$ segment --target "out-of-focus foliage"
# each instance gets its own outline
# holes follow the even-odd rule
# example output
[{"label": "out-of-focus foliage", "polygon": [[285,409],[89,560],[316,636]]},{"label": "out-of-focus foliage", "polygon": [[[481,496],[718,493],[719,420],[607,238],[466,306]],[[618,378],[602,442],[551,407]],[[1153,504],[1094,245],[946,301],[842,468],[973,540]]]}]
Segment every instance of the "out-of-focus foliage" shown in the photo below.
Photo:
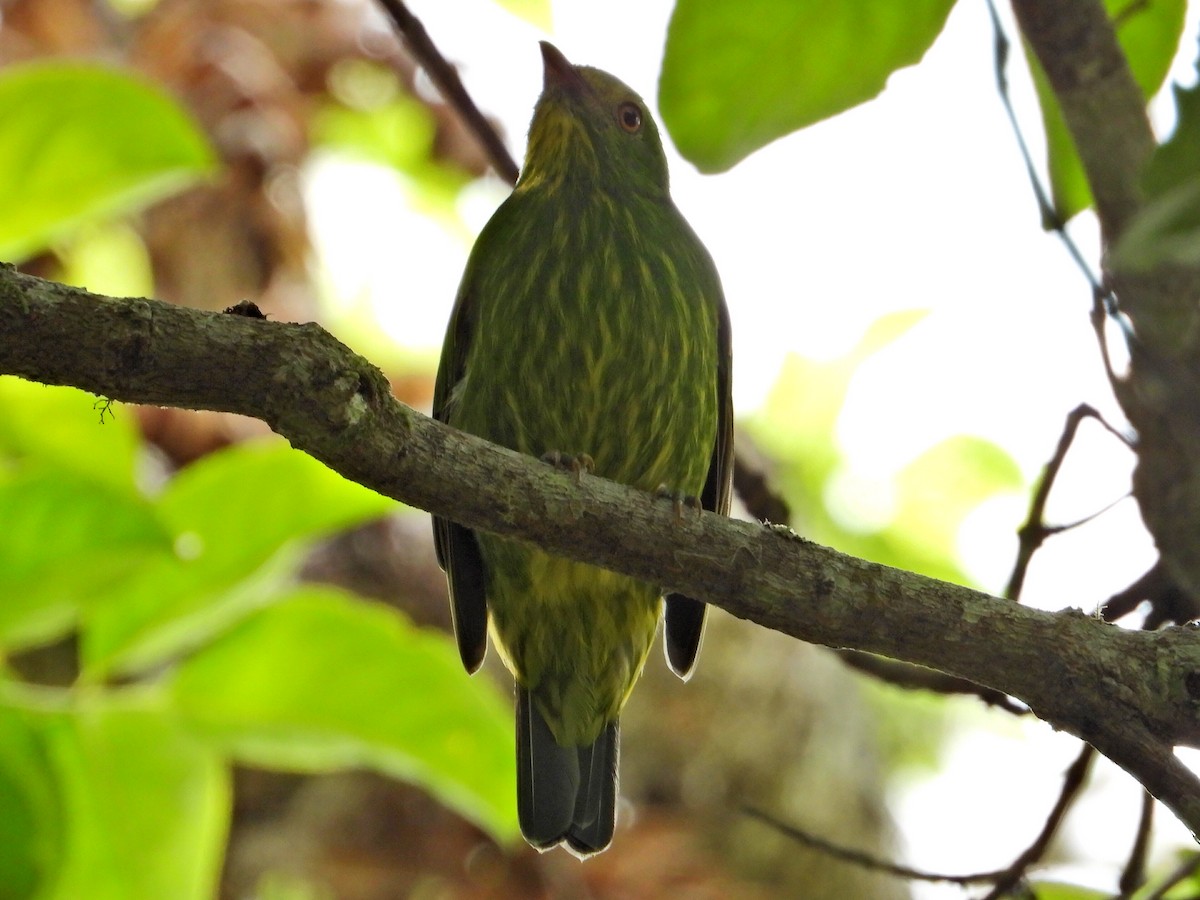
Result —
[{"label": "out-of-focus foliage", "polygon": [[894,70],[917,63],[940,32],[954,0],[920,0],[899,4],[884,0],[844,0],[838,3],[802,0],[679,0],[672,13],[659,88],[659,103],[664,121],[679,151],[703,171],[723,171],[775,139],[877,96]]},{"label": "out-of-focus foliage", "polygon": [[[79,658],[63,686],[28,683],[13,667],[0,672],[0,855],[0,880],[6,897],[199,898],[212,896],[230,822],[229,770],[233,760],[250,760],[260,767],[308,771],[368,766],[423,786],[501,838],[515,833],[510,709],[490,683],[463,678],[452,643],[445,635],[415,628],[397,612],[324,587],[296,588],[294,570],[306,541],[382,515],[395,505],[276,441],[247,444],[206,457],[148,493],[137,482],[148,466],[125,408],[97,410],[94,397],[0,377],[0,650],[5,655],[76,636]],[[121,687],[107,680],[119,671]]]},{"label": "out-of-focus foliage", "polygon": [[[924,318],[924,311],[909,310],[879,319],[846,355],[826,360],[791,357],[762,411],[741,424],[770,461],[770,478],[794,512],[794,525],[804,536],[854,555],[959,583],[969,580],[957,561],[957,531],[969,514],[990,497],[1023,489],[1025,484],[1016,463],[1001,447],[972,435],[957,435],[925,450],[885,481],[856,485],[836,441],[836,426],[852,381],[863,362],[900,339]],[[863,696],[876,709],[881,752],[892,770],[930,769],[935,765],[946,715],[945,698],[870,685]],[[865,490],[874,495],[860,503],[876,506],[873,522],[846,515],[839,505],[856,500],[844,495]]]},{"label": "out-of-focus foliage", "polygon": [[214,158],[208,143],[188,114],[158,87],[120,71],[92,65],[49,63],[12,68],[0,74],[0,199],[0,259],[19,260],[81,223],[131,211],[177,190],[213,170]]},{"label": "out-of-focus foliage", "polygon": [[881,522],[856,525],[840,515],[829,494],[843,476],[846,463],[834,440],[835,430],[851,381],[862,362],[898,339],[924,316],[920,310],[892,314],[879,320],[847,355],[828,361],[791,357],[762,412],[743,423],[747,430],[778,467],[771,475],[796,514],[798,528],[808,537],[858,556],[948,580],[965,581],[965,576],[955,560],[956,531],[968,513],[997,493],[1020,490],[1024,483],[1016,463],[998,446],[975,436],[959,435],[930,448],[903,467],[888,483],[866,486],[885,497],[879,501]]},{"label": "out-of-focus foliage", "polygon": [[313,137],[318,146],[393,168],[406,177],[406,182],[440,214],[449,215],[458,192],[469,180],[466,171],[437,162],[432,153],[437,135],[436,124],[427,107],[403,90],[394,73],[376,64],[362,60],[348,60],[333,67],[329,78],[332,97],[337,101],[324,104],[313,118]]},{"label": "out-of-focus foliage", "polygon": [[415,629],[389,609],[358,601],[327,587],[298,588],[283,602],[254,613],[180,665],[170,681],[171,692],[184,718],[242,762],[270,767],[286,766],[299,771],[326,771],[336,767],[367,766],[437,788],[438,795],[497,834],[506,834],[511,827],[515,790],[510,709],[486,681],[473,690],[465,684],[457,651],[443,635]]},{"label": "out-of-focus foliage", "polygon": [[1200,265],[1200,167],[1196,164],[1200,156],[1200,86],[1185,88],[1176,86],[1174,90],[1178,116],[1176,127],[1170,139],[1157,148],[1146,169],[1144,181],[1148,202],[1130,224],[1116,249],[1113,259],[1118,266],[1136,269],[1145,269],[1164,264]]},{"label": "out-of-focus foliage", "polygon": [[[1105,5],[1116,26],[1117,36],[1137,83],[1148,101],[1162,87],[1179,44],[1184,24],[1187,0],[1158,0],[1152,3],[1131,3],[1126,0],[1105,0]],[[1031,68],[1042,113],[1047,145],[1047,161],[1055,210],[1060,220],[1065,222],[1092,204],[1092,198],[1079,157],[1062,116],[1058,103],[1032,50],[1026,44],[1026,58]]]}]

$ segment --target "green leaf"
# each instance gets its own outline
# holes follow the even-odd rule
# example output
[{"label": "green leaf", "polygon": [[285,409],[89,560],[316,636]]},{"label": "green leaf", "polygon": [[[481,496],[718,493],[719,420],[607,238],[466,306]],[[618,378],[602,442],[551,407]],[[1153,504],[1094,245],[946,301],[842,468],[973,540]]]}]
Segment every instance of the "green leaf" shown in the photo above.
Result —
[{"label": "green leaf", "polygon": [[1112,264],[1122,269],[1143,270],[1170,263],[1190,266],[1200,263],[1200,167],[1196,164],[1200,156],[1200,86],[1185,88],[1176,86],[1177,124],[1170,139],[1158,147],[1148,163],[1143,181],[1148,200],[1130,223],[1113,251]]},{"label": "green leaf", "polygon": [[1106,900],[1113,896],[1110,892],[1098,890],[1081,886],[1056,882],[1034,880],[1030,882],[1031,895],[1039,900]]},{"label": "green leaf", "polygon": [[1168,191],[1146,203],[1133,218],[1118,242],[1111,259],[1113,267],[1125,270],[1145,270],[1167,264],[1190,266],[1200,265],[1200,176]]},{"label": "green leaf", "polygon": [[163,492],[158,505],[164,519],[196,546],[194,552],[256,565],[289,540],[327,534],[383,515],[397,507],[395,502],[345,478],[304,453],[293,449],[283,442],[273,439],[244,443],[218,453],[211,454],[182,470]]},{"label": "green leaf", "polygon": [[0,470],[8,462],[30,461],[53,465],[120,490],[132,491],[140,438],[132,411],[123,406],[101,413],[103,402],[92,395],[73,388],[48,386],[9,376],[0,376]]},{"label": "green leaf", "polygon": [[[1117,28],[1117,36],[1133,75],[1145,98],[1150,99],[1161,87],[1168,73],[1183,31],[1187,0],[1162,0],[1152,3],[1131,3],[1127,0],[1105,0],[1105,5]],[[1026,57],[1030,65],[1042,113],[1047,142],[1047,158],[1054,206],[1060,220],[1065,223],[1092,203],[1092,196],[1081,163],[1057,101],[1042,69],[1031,49],[1026,44]]]},{"label": "green leaf", "polygon": [[56,794],[61,812],[61,835],[42,838],[56,853],[38,896],[47,900],[157,900],[164,897],[201,900],[214,896],[230,814],[230,788],[227,770],[215,752],[181,730],[160,698],[144,693],[76,695],[65,708],[47,711],[43,701],[22,705],[6,690],[6,711],[20,713],[43,753],[54,784],[41,787],[49,804]]},{"label": "green leaf", "polygon": [[0,199],[0,259],[18,261],[81,223],[131,211],[181,189],[213,169],[215,159],[207,141],[189,115],[162,89],[124,72],[99,66],[73,63],[42,63],[11,67],[0,76]]},{"label": "green leaf", "polygon": [[960,527],[968,514],[997,493],[1022,491],[1024,480],[1018,465],[1007,452],[997,445],[978,436],[960,435],[945,440],[927,450],[900,472],[895,483],[897,508],[895,516],[883,535],[890,557],[877,560],[886,563],[902,563],[905,568],[935,577],[961,582],[964,578],[953,558]]},{"label": "green leaf", "polygon": [[38,887],[51,876],[62,854],[63,835],[62,798],[41,737],[22,712],[0,704],[0,897],[10,900],[33,897]]},{"label": "green leaf", "polygon": [[396,503],[350,481],[278,440],[246,443],[206,457],[186,468],[167,486],[158,503],[158,514],[179,540],[180,558],[163,559],[143,570],[105,603],[97,604],[86,619],[81,650],[86,678],[96,680],[114,671],[129,674],[149,668],[207,640],[248,613],[274,601],[293,578],[304,548],[303,541],[375,518],[394,508]]},{"label": "green leaf", "polygon": [[313,586],[298,589],[285,601],[261,610],[177,666],[169,685],[181,713],[192,726],[239,760],[254,765],[311,772],[365,765],[418,784],[502,839],[515,835],[515,774],[511,706],[487,680],[466,677],[450,637],[414,627],[396,612],[378,604],[358,601],[333,589]]},{"label": "green leaf", "polygon": [[678,0],[670,22],[659,92],[659,104],[664,122],[680,152],[704,172],[723,171],[775,139],[876,97],[895,70],[918,62],[942,29],[954,0],[848,0],[832,3],[821,0]]},{"label": "green leaf", "polygon": [[132,492],[120,491],[57,468],[26,471],[7,480],[0,478],[0,589],[0,646],[13,649],[59,637],[73,626],[81,608],[129,578],[150,560],[170,556],[173,536],[161,525],[150,504]]}]

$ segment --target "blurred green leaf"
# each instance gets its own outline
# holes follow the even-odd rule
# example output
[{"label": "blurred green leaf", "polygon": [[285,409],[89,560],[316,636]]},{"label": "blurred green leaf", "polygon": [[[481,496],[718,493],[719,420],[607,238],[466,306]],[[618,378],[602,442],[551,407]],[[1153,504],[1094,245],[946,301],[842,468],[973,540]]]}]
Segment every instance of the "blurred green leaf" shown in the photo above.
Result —
[{"label": "blurred green leaf", "polygon": [[153,668],[206,642],[256,609],[273,603],[293,582],[306,546],[296,543],[281,548],[256,565],[250,559],[237,564],[209,557],[159,559],[141,568],[102,599],[89,605],[82,617],[80,656],[83,680],[97,683],[114,675],[132,676]]},{"label": "blurred green leaf", "polygon": [[1148,200],[1130,223],[1113,252],[1112,263],[1119,268],[1141,270],[1171,263],[1188,266],[1200,264],[1200,164],[1200,86],[1185,88],[1176,86],[1174,90],[1177,109],[1177,123],[1171,138],[1158,147],[1148,163],[1143,181]]},{"label": "blurred green leaf", "polygon": [[906,568],[935,577],[961,582],[965,578],[954,559],[959,529],[965,517],[987,499],[998,493],[1023,490],[1024,481],[1019,467],[1009,454],[992,442],[975,436],[959,435],[945,440],[927,450],[900,472],[895,483],[897,503],[896,515],[886,530],[886,540],[894,557],[879,561],[903,564]]},{"label": "blurred green leaf", "polygon": [[[1187,0],[1162,0],[1152,3],[1132,3],[1128,0],[1105,0],[1105,5],[1116,26],[1118,39],[1128,61],[1135,80],[1147,100],[1157,93],[1168,73],[1182,34]],[[1026,45],[1026,57],[1031,69],[1042,113],[1047,142],[1048,165],[1054,206],[1061,221],[1065,222],[1092,204],[1092,197],[1081,163],[1053,92],[1040,65],[1030,48]]]},{"label": "blurred green leaf", "polygon": [[384,515],[397,507],[396,502],[344,478],[316,460],[276,439],[244,443],[207,456],[184,469],[168,485],[158,502],[162,517],[180,534],[197,543],[195,553],[258,564],[287,541],[327,534]]},{"label": "blurred green leaf", "polygon": [[1146,270],[1162,265],[1172,264],[1186,266],[1200,265],[1200,176],[1148,201],[1132,219],[1119,241],[1111,258],[1112,266],[1125,270]]},{"label": "blurred green leaf", "polygon": [[178,665],[169,685],[184,719],[238,759],[253,765],[310,772],[365,765],[423,786],[449,805],[503,839],[515,835],[515,775],[511,707],[487,680],[466,678],[450,637],[414,627],[396,612],[381,605],[358,601],[331,588],[300,587],[286,600],[258,612]]},{"label": "blurred green leaf", "polygon": [[1110,892],[1097,890],[1076,885],[1052,882],[1032,880],[1030,884],[1031,895],[1039,900],[1107,900],[1113,896]]},{"label": "blurred green leaf", "polygon": [[115,670],[127,674],[150,667],[208,639],[253,610],[273,601],[292,580],[306,541],[380,516],[397,506],[394,501],[347,480],[310,457],[275,440],[242,444],[210,455],[184,469],[167,485],[156,506],[161,519],[176,536],[181,555],[147,568],[89,614],[83,631],[82,656],[86,677],[95,680]]},{"label": "blurred green leaf", "polygon": [[23,713],[0,703],[0,899],[15,900],[33,897],[38,887],[52,874],[63,851],[62,799],[41,738]]},{"label": "blurred green leaf", "polygon": [[841,462],[841,455],[833,440],[834,428],[852,378],[864,361],[905,334],[928,314],[923,310],[905,310],[882,317],[871,325],[856,346],[843,356],[827,360],[817,360],[794,355],[789,357],[761,412],[741,422],[759,446],[783,466],[778,474],[780,485],[795,509],[805,516],[805,534],[815,540],[830,543],[831,530],[838,531],[821,512],[825,484]]},{"label": "blurred green leaf", "polygon": [[120,490],[132,491],[140,437],[131,410],[120,406],[105,413],[101,422],[100,402],[95,396],[73,388],[48,386],[9,376],[0,376],[0,471],[8,464],[32,461],[42,465],[59,467]]},{"label": "blurred green leaf", "polygon": [[59,637],[74,625],[81,608],[155,559],[169,557],[173,538],[160,522],[150,504],[132,491],[121,491],[60,469],[51,468],[24,472],[0,481],[0,592],[0,646],[12,649]]},{"label": "blurred green leaf", "polygon": [[47,900],[161,900],[205,900],[215,895],[230,812],[228,773],[215,753],[181,731],[160,699],[144,692],[74,694],[68,707],[50,711],[38,700],[23,706],[6,690],[4,719],[19,713],[41,747],[61,805],[61,841],[44,840],[57,851],[38,897]]},{"label": "blurred green leaf", "polygon": [[912,0],[903,4],[887,0],[843,0],[834,4],[820,0],[678,0],[670,22],[659,90],[659,104],[664,122],[680,152],[703,172],[723,171],[775,139],[877,96],[894,70],[918,63],[942,29],[954,0]]},{"label": "blurred green leaf", "polygon": [[143,206],[191,184],[214,167],[214,156],[203,134],[180,105],[158,87],[115,69],[76,63],[40,63],[11,67],[0,75],[0,189],[0,260],[20,260],[82,222],[111,217]]},{"label": "blurred green leaf", "polygon": [[109,222],[81,227],[65,245],[59,248],[59,257],[62,262],[61,282],[84,287],[93,292],[118,297],[152,297],[155,292],[154,279],[149,252],[137,230],[126,222]]}]

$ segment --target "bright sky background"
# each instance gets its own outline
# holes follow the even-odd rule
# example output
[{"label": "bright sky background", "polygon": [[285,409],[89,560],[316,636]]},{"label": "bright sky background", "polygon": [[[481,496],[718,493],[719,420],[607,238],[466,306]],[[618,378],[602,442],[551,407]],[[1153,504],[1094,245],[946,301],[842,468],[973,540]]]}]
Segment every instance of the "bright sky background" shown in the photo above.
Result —
[{"label": "bright sky background", "polygon": [[[734,322],[735,405],[741,416],[760,406],[786,355],[840,356],[884,313],[917,307],[931,312],[919,326],[863,368],[852,388],[837,433],[868,507],[871,489],[939,439],[961,433],[980,434],[1007,449],[1031,482],[1052,452],[1067,412],[1084,400],[1121,422],[1106,385],[1089,321],[1090,291],[1057,240],[1040,230],[1036,205],[994,84],[991,24],[983,0],[960,0],[940,38],[920,65],[897,73],[878,100],[775,143],[721,176],[705,177],[672,153],[673,195],[717,260]],[[376,302],[383,327],[405,347],[438,348],[471,237],[439,229],[406,205],[406,190],[391,171],[341,163],[314,166],[307,181],[316,237],[334,294]],[[1038,830],[1076,743],[1037,724],[1007,727],[965,733],[946,749],[946,770],[931,781],[905,787],[893,798],[908,862],[922,867],[955,871],[1005,865]],[[537,31],[486,0],[412,0],[411,5],[483,109],[501,120],[517,160],[542,78]],[[1143,573],[1155,557],[1132,500],[1125,500],[1100,520],[1052,541],[1034,560],[1025,600],[1042,607],[1093,606]],[[552,40],[571,60],[610,70],[653,104],[671,3],[664,0],[613,0],[604,4],[556,2]],[[1050,508],[1052,521],[1079,519],[1127,493],[1133,456],[1098,428],[1086,426],[1087,438],[1069,462]],[[969,570],[986,589],[1000,591],[1011,567],[1028,496],[1014,496],[983,507],[964,527],[959,547]],[[1107,764],[1100,772],[1106,790],[1073,816],[1077,846],[1096,860],[1123,861],[1136,819],[1139,797],[1130,780]],[[1009,80],[1035,158],[1041,159],[1040,124],[1015,37]],[[471,189],[462,211],[475,232],[508,191],[498,180]],[[1176,77],[1190,83],[1197,18],[1191,8]],[[1084,213],[1071,231],[1093,260],[1097,245],[1095,219]],[[960,890],[920,887],[918,897],[958,897]],[[1178,844],[1188,837],[1173,819],[1164,834]],[[1169,128],[1171,102],[1155,107],[1159,124]],[[1113,822],[1128,822],[1128,836],[1112,839]],[[362,232],[347,232],[347,223],[367,215]],[[1099,886],[1115,883],[1115,873],[1101,868]]]}]

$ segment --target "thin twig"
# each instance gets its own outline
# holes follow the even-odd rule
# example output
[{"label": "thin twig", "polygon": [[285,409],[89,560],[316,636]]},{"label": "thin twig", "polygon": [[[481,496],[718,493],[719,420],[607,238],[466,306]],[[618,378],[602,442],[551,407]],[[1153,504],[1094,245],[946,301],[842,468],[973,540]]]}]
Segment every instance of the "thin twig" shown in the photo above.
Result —
[{"label": "thin twig", "polygon": [[1039,835],[996,881],[992,889],[982,900],[998,900],[1023,879],[1029,867],[1042,858],[1067,813],[1081,789],[1097,752],[1089,745],[1085,744],[1076,759],[1068,769],[1057,801],[1048,816]]},{"label": "thin twig", "polygon": [[835,844],[792,825],[782,822],[768,814],[750,806],[742,806],[743,813],[769,826],[788,837],[819,851],[826,855],[858,866],[865,869],[885,873],[903,879],[964,885],[988,883],[1005,874],[1009,870],[1001,870],[963,875],[927,872],[882,860],[868,853]]},{"label": "thin twig", "polygon": [[999,96],[1015,136],[1038,207],[1044,229],[1055,232],[1062,241],[1074,261],[1094,289],[1105,294],[1109,293],[1092,272],[1078,247],[1066,232],[1065,225],[1042,184],[1011,102],[1007,76],[1007,66],[1011,45],[1005,33],[993,0],[986,0],[993,26],[995,74]]},{"label": "thin twig", "polygon": [[1128,439],[1110,425],[1094,408],[1087,404],[1081,404],[1068,414],[1058,443],[1053,455],[1043,471],[1032,500],[1027,520],[1018,531],[1019,543],[1017,559],[1004,594],[1008,599],[1019,600],[1032,557],[1047,537],[1094,518],[1090,516],[1071,526],[1047,526],[1044,521],[1045,509],[1052,488],[1074,439],[1080,424],[1085,418],[1093,418],[1125,444],[1129,443]]},{"label": "thin twig", "polygon": [[378,0],[405,41],[411,53],[426,71],[449,105],[459,113],[468,127],[476,136],[498,174],[510,184],[515,184],[519,173],[518,167],[496,130],[481,112],[465,89],[456,70],[444,57],[433,42],[423,25],[408,9],[402,0]]}]

